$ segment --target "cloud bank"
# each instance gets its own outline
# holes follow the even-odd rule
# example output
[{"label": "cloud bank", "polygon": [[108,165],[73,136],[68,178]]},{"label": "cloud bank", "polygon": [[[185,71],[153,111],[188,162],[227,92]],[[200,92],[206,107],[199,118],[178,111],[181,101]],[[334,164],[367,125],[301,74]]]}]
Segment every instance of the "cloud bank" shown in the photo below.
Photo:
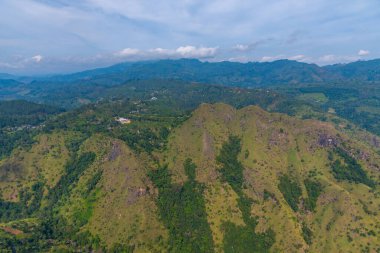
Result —
[{"label": "cloud bank", "polygon": [[188,46],[182,46],[175,49],[155,48],[153,49],[143,50],[132,48],[126,48],[122,50],[115,53],[114,55],[121,58],[133,60],[159,59],[166,59],[189,58],[208,59],[213,58],[216,54],[218,47],[198,47],[192,46],[186,45]]}]

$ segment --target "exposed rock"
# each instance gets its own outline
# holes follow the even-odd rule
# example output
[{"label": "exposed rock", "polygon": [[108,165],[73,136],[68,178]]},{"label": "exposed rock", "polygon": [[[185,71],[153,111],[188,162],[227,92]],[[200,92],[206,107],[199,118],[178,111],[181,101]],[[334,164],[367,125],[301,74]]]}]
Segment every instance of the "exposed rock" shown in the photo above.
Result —
[{"label": "exposed rock", "polygon": [[122,153],[120,145],[118,142],[113,142],[113,145],[110,152],[108,156],[108,160],[111,161],[112,161],[116,160],[119,155],[120,157],[121,151]]},{"label": "exposed rock", "polygon": [[318,144],[323,147],[336,147],[339,143],[338,139],[334,136],[329,135],[324,133],[323,133],[319,135],[319,137]]},{"label": "exposed rock", "polygon": [[130,205],[134,204],[139,198],[146,195],[147,194],[147,190],[146,187],[137,187],[139,188],[135,188],[129,189],[129,191],[127,199],[127,204]]}]

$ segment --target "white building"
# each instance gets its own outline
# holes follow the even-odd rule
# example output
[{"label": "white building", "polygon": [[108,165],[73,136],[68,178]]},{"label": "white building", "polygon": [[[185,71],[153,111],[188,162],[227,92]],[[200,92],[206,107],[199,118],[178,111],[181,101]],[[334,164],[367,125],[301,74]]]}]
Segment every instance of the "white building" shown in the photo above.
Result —
[{"label": "white building", "polygon": [[115,119],[117,120],[116,121],[120,122],[122,124],[130,124],[132,121],[129,119],[127,118],[119,117]]}]

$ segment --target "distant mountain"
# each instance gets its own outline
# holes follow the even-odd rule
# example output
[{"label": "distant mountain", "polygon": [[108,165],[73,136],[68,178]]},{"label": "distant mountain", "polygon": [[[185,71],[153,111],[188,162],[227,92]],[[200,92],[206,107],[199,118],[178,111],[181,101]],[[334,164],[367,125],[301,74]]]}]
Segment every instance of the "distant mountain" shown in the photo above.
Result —
[{"label": "distant mountain", "polygon": [[322,67],[315,64],[310,64],[287,60],[281,60],[263,63],[257,62],[242,63],[223,61],[225,62],[204,62],[194,59],[180,59],[178,60],[166,60],[122,63],[107,67],[66,75],[55,76],[43,79],[44,81],[57,82],[70,82],[82,80],[91,81],[107,81],[108,84],[116,84],[124,82],[128,80],[143,79],[179,79],[187,81],[221,84],[230,86],[251,87],[291,84],[320,83],[346,81],[380,81],[380,60],[362,61],[346,64],[340,64]]},{"label": "distant mountain", "polygon": [[270,62],[256,62],[242,63],[225,61],[221,62],[202,62],[196,59],[179,59],[177,60],[166,60],[131,62],[125,62],[103,68],[99,68],[66,75],[57,75],[46,77],[18,77],[7,74],[0,73],[0,79],[11,79],[27,83],[31,83],[33,80],[39,84],[64,83],[71,83],[80,81],[93,82],[104,85],[117,85],[130,80],[143,79],[175,79],[187,81],[217,84],[242,87],[254,87],[302,84],[315,84],[332,83],[345,81],[354,82],[376,82],[380,81],[380,59],[365,61],[361,61],[345,64],[338,64],[321,67],[315,64],[311,64],[288,60],[281,60]]},{"label": "distant mountain", "polygon": [[48,104],[68,109],[115,96],[134,97],[139,93],[145,94],[146,90],[137,89],[145,82],[138,82],[146,80],[149,84],[147,89],[152,93],[165,91],[165,83],[180,81],[176,86],[174,94],[182,92],[181,84],[198,83],[201,87],[210,84],[225,86],[273,89],[297,99],[305,100],[315,105],[325,112],[329,111],[349,120],[373,133],[380,134],[380,112],[378,108],[380,103],[380,85],[372,85],[380,82],[380,60],[362,61],[346,64],[340,64],[321,67],[317,65],[285,60],[263,63],[253,62],[249,63],[221,62],[210,63],[192,59],[181,59],[179,60],[166,60],[122,63],[105,68],[101,68],[72,74],[47,77],[39,77],[34,80],[29,77],[21,77],[16,80],[8,79],[0,81],[0,100],[22,99],[35,102]]},{"label": "distant mountain", "polygon": [[219,84],[244,87],[255,86],[264,86],[276,84],[311,82],[323,82],[326,78],[326,71],[314,64],[309,64],[286,60],[282,60],[268,63],[261,63],[255,62],[251,63],[223,62],[210,63],[192,59],[182,59],[178,60],[166,60],[117,64],[109,67],[91,70],[68,75],[55,76],[45,79],[45,81],[71,82],[81,80],[106,80],[111,83],[120,83],[128,80],[143,79],[177,79],[189,81]]},{"label": "distant mountain", "polygon": [[380,81],[380,58],[375,60],[365,61],[359,61],[347,64],[341,64],[323,67],[328,71],[336,74],[341,78],[346,80],[367,81]]},{"label": "distant mountain", "polygon": [[16,77],[10,74],[4,73],[0,73],[0,79],[13,79]]},{"label": "distant mountain", "polygon": [[0,79],[0,88],[9,87],[14,87],[19,85],[21,84],[17,81],[12,79]]}]

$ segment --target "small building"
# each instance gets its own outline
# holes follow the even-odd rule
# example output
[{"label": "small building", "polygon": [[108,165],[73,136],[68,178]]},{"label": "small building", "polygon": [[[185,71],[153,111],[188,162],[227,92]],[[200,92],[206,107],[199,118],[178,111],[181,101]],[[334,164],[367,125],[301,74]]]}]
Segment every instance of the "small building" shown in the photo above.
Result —
[{"label": "small building", "polygon": [[132,121],[130,119],[121,117],[117,117],[116,120],[117,121],[122,124],[130,124]]}]

